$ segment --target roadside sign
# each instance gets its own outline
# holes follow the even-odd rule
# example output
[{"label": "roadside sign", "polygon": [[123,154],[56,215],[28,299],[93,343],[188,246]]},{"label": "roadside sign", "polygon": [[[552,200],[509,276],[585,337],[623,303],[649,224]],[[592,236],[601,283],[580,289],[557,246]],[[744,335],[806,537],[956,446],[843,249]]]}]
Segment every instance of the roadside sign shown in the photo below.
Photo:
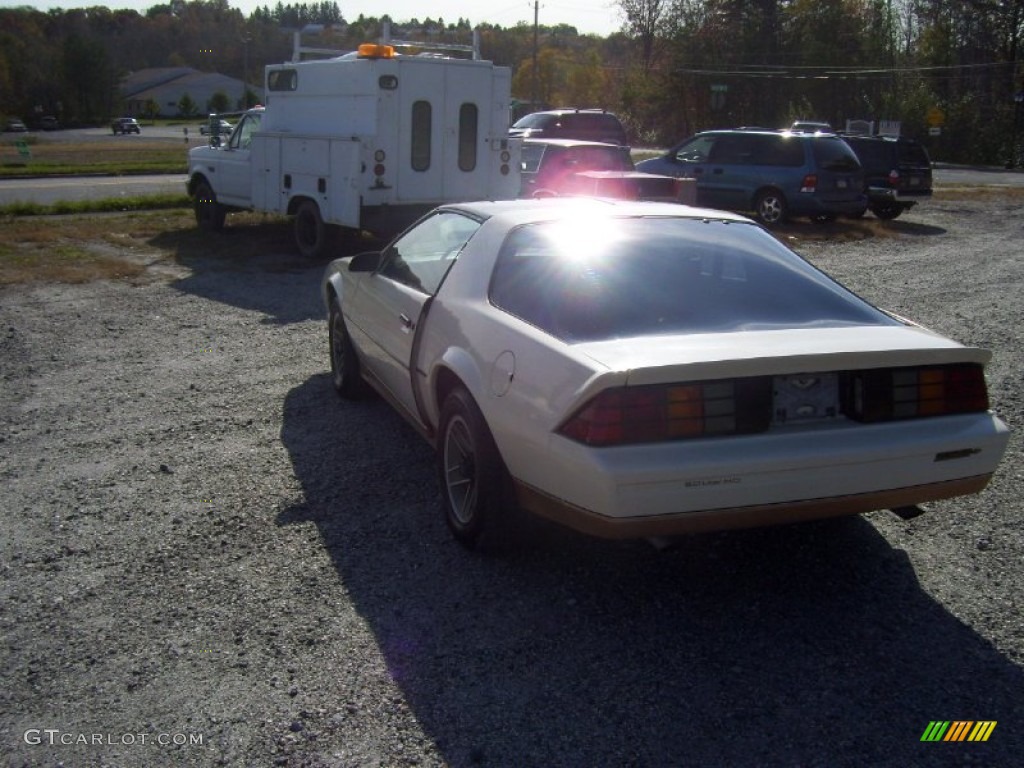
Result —
[{"label": "roadside sign", "polygon": [[929,126],[934,127],[940,127],[944,125],[945,121],[945,113],[939,108],[935,106],[930,108],[926,114],[926,120]]}]

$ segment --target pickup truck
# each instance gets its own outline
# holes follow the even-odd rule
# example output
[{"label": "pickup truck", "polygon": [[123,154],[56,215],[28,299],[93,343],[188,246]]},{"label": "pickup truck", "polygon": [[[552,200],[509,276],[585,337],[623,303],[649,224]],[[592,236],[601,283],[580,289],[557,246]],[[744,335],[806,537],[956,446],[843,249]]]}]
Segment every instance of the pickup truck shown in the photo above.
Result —
[{"label": "pickup truck", "polygon": [[122,117],[114,120],[111,125],[113,135],[131,133],[140,134],[140,126],[135,118],[127,117]]}]

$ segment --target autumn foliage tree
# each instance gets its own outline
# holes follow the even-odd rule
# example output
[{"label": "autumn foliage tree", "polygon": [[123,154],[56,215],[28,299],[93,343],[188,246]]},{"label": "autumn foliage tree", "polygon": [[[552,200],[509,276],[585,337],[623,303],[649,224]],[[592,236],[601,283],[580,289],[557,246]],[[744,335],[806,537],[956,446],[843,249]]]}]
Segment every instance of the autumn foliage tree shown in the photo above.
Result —
[{"label": "autumn foliage tree", "polygon": [[[848,118],[900,121],[904,133],[926,140],[937,158],[976,162],[1003,162],[1014,138],[1014,95],[1023,88],[1024,67],[1019,60],[1024,24],[1024,0],[615,0],[623,30],[605,38],[579,34],[573,26],[478,25],[483,57],[513,69],[513,97],[554,106],[601,107],[619,112],[635,143],[665,145],[703,128],[743,125],[782,126],[795,118],[822,119],[841,127]],[[0,117],[58,116],[62,125],[100,123],[120,111],[117,85],[127,73],[150,67],[185,66],[258,82],[264,65],[291,59],[292,32],[308,24],[322,25],[322,46],[348,50],[381,35],[381,18],[345,19],[337,2],[263,5],[247,16],[224,0],[171,0],[142,12],[95,7],[43,12],[26,7],[0,8]],[[428,18],[398,23],[394,32],[403,37],[468,43],[473,25],[465,18],[451,22]]]}]

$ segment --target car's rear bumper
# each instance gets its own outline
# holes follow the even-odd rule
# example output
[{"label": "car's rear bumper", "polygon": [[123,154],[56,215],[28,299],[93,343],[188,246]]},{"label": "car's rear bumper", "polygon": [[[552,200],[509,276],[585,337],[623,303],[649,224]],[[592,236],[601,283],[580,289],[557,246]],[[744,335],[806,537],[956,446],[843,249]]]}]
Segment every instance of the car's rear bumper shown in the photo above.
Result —
[{"label": "car's rear bumper", "polygon": [[933,194],[931,189],[901,190],[884,187],[869,187],[868,192],[869,199],[872,203],[879,202],[891,202],[912,205],[916,202],[930,198]]},{"label": "car's rear bumper", "polygon": [[1008,443],[1009,429],[991,412],[859,426],[842,420],[810,428],[777,428],[764,434],[594,449],[554,435],[545,462],[531,464],[516,474],[522,506],[577,528],[615,536],[643,536],[762,525],[904,506],[980,491],[1000,463]]},{"label": "car's rear bumper", "polygon": [[523,508],[583,533],[613,539],[659,537],[785,524],[858,514],[881,509],[892,509],[981,492],[989,482],[991,474],[926,485],[830,498],[810,499],[801,501],[628,518],[613,518],[578,507],[521,483],[516,484],[517,499]]}]

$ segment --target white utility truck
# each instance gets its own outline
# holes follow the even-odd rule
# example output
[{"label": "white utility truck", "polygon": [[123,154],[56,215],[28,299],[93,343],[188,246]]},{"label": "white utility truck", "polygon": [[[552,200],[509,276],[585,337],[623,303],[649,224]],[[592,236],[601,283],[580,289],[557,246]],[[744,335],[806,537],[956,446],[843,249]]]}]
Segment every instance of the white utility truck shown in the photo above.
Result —
[{"label": "white utility truck", "polygon": [[315,258],[326,254],[334,234],[348,229],[386,234],[399,231],[433,206],[454,201],[516,198],[520,185],[520,141],[508,138],[511,70],[479,59],[475,45],[473,59],[434,53],[407,55],[396,52],[396,45],[362,44],[357,51],[329,59],[298,61],[265,67],[265,106],[246,111],[226,140],[214,135],[210,145],[190,150],[187,186],[194,203],[198,226],[213,230],[223,227],[226,214],[234,209],[274,212],[293,216],[296,243],[300,253]]}]

